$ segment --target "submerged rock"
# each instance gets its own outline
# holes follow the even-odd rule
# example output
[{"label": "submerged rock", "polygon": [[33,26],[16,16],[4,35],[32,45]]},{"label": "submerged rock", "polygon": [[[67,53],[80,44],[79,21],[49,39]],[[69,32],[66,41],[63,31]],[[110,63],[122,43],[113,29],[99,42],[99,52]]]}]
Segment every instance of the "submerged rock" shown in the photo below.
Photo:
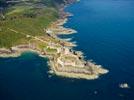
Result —
[{"label": "submerged rock", "polygon": [[130,88],[130,87],[127,83],[123,83],[118,86],[121,88]]}]

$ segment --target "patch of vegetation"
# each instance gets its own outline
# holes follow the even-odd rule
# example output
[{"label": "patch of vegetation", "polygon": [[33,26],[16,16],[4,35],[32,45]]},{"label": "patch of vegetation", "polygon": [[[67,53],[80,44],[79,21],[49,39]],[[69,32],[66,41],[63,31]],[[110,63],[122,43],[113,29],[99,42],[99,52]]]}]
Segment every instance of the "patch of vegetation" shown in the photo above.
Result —
[{"label": "patch of vegetation", "polygon": [[[55,21],[59,16],[58,13],[56,6],[55,8],[56,3],[63,1],[61,0],[25,0],[18,0],[17,2],[13,2],[17,0],[10,0],[10,1],[12,5],[13,6],[9,6],[5,8],[4,13],[1,14],[0,21],[0,48],[3,47],[8,48],[15,45],[22,43],[26,43],[28,42],[28,38],[20,33],[23,33],[34,36],[41,36],[45,34],[44,32],[44,28],[47,28],[51,22]],[[0,3],[5,4],[6,4],[6,0],[0,0]],[[18,32],[18,33],[16,33],[8,29],[12,29]]]},{"label": "patch of vegetation", "polygon": [[45,50],[50,53],[56,53],[58,51],[56,49],[48,48]]}]

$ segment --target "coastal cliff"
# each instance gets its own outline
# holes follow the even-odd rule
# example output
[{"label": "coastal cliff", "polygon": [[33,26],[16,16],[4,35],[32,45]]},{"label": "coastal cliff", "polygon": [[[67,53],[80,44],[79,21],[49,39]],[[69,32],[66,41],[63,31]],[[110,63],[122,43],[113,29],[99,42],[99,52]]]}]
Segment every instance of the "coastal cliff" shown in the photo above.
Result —
[{"label": "coastal cliff", "polygon": [[[67,17],[71,15],[70,13],[64,12],[64,9],[65,5],[69,4],[74,2],[75,0],[44,0],[45,1],[40,0],[34,1],[35,2],[29,0],[24,2],[20,1],[13,1],[11,0],[5,3],[16,3],[7,9],[6,14],[2,11],[1,15],[0,30],[0,48],[1,46],[0,52],[0,56],[3,57],[14,57],[18,56],[23,52],[28,51],[32,51],[38,53],[40,56],[49,58],[50,72],[51,74],[55,74],[60,76],[73,78],[94,79],[98,78],[101,74],[105,74],[109,71],[105,69],[100,65],[97,65],[90,61],[85,61],[82,52],[73,50],[72,47],[76,46],[75,44],[61,39],[56,36],[59,34],[71,34],[76,33],[76,31],[72,29],[66,28],[63,27],[63,24],[67,22]],[[29,8],[29,5],[33,6]]]}]

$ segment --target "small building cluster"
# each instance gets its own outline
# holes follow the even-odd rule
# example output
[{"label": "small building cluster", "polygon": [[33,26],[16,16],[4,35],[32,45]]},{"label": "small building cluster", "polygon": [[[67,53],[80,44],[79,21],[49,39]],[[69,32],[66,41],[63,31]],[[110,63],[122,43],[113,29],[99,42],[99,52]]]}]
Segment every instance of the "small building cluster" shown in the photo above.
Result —
[{"label": "small building cluster", "polygon": [[75,67],[84,67],[84,63],[80,60],[82,59],[78,59],[80,58],[76,55],[74,53],[72,50],[66,47],[63,47],[62,50],[58,50],[60,51],[60,55],[57,59],[57,63],[61,65],[63,67],[71,66],[70,67],[72,66]]}]

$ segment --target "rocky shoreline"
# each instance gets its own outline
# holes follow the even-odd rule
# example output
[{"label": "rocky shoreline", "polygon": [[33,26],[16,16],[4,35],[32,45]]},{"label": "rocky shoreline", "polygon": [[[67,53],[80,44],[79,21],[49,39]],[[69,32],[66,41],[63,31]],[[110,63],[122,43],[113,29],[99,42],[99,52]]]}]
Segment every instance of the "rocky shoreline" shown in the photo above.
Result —
[{"label": "rocky shoreline", "polygon": [[28,36],[30,37],[37,41],[39,41],[43,43],[43,44],[47,44],[47,47],[42,50],[39,49],[38,46],[31,44],[23,44],[16,46],[15,46],[10,49],[1,48],[0,51],[0,57],[16,57],[22,55],[20,54],[26,51],[30,51],[38,53],[40,56],[49,58],[50,72],[59,76],[72,78],[85,79],[97,79],[100,75],[108,73],[108,70],[104,69],[101,65],[97,65],[90,61],[85,61],[83,55],[83,53],[79,51],[75,51],[71,48],[77,45],[70,42],[62,40],[57,37],[58,34],[66,34],[66,35],[70,34],[77,33],[75,30],[67,28],[64,28],[63,26],[67,21],[67,17],[72,15],[70,13],[64,12],[64,8],[63,6],[60,10],[61,16],[57,21],[52,23],[47,29],[44,29],[45,33],[47,33],[48,37],[51,38],[55,39],[59,43],[55,42],[45,41],[45,40],[39,37]]}]

